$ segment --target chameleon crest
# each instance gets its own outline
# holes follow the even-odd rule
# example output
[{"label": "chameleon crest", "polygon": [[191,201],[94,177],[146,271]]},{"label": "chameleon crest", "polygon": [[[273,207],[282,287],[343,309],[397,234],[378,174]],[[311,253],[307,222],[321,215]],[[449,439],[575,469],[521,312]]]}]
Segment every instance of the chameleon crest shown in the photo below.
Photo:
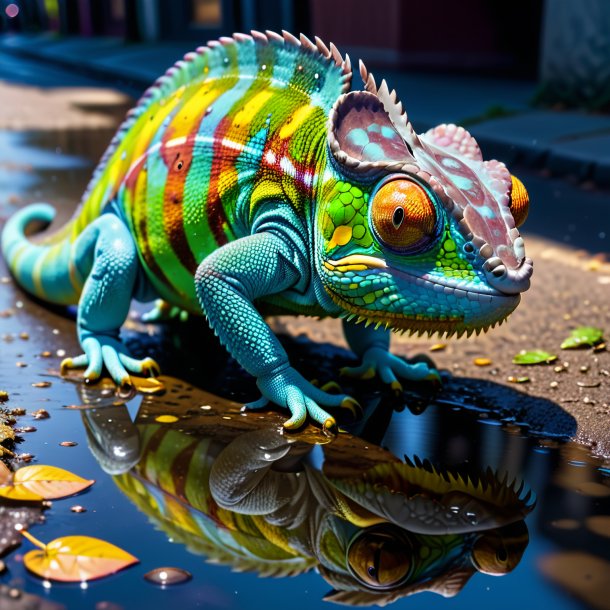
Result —
[{"label": "chameleon crest", "polygon": [[286,427],[299,427],[308,416],[331,428],[335,419],[325,410],[343,406],[358,415],[358,403],[346,395],[329,394],[305,381],[290,365],[287,355],[259,312],[343,317],[346,339],[363,363],[346,372],[367,378],[376,375],[400,393],[400,379],[439,380],[437,371],[422,363],[410,365],[389,353],[389,330],[453,334],[478,332],[504,319],[518,304],[520,292],[527,289],[532,270],[517,227],[527,216],[528,196],[524,187],[499,161],[484,161],[475,140],[462,128],[446,124],[417,136],[395,94],[361,67],[365,90],[351,92],[351,60],[331,45],[288,34],[251,32],[208,43],[175,64],[145,94],[120,127],[94,173],[80,206],[66,226],[32,244],[24,235],[30,221],[52,222],[55,210],[47,204],[30,205],[8,221],[2,235],[2,251],[16,280],[30,293],[54,303],[78,305],[78,335],[84,353],[64,361],[63,368],[85,367],[85,380],[96,381],[105,367],[116,383],[129,387],[132,375],[158,372],[155,361],[134,359],[118,339],[132,300],[163,300],[146,318],[152,322],[177,309],[203,315],[231,354],[256,380],[263,397],[248,406],[261,408],[271,401],[291,411]]}]

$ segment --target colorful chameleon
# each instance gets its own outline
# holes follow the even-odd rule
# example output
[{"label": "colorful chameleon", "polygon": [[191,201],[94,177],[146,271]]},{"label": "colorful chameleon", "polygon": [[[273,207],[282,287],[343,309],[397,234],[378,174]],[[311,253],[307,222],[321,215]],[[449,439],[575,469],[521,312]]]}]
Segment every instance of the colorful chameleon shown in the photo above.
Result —
[{"label": "colorful chameleon", "polygon": [[2,251],[17,281],[31,294],[57,304],[78,304],[78,335],[84,354],[64,361],[61,368],[86,367],[85,380],[95,381],[105,368],[118,385],[129,386],[131,374],[153,374],[159,369],[153,359],[134,359],[118,339],[132,299],[146,301],[157,299],[205,317],[233,357],[256,379],[263,398],[248,406],[259,409],[271,401],[290,410],[287,428],[300,427],[307,416],[329,428],[335,423],[325,408],[358,406],[351,397],[327,393],[309,383],[290,365],[286,353],[259,313],[275,312],[344,318],[345,338],[363,363],[346,372],[367,378],[377,375],[399,393],[400,379],[438,379],[438,372],[424,363],[408,364],[389,352],[389,330],[450,335],[479,332],[505,319],[516,307],[533,271],[517,227],[527,216],[528,196],[523,186],[499,161],[484,161],[475,140],[463,128],[445,124],[417,136],[395,93],[360,66],[366,90],[350,92],[351,60],[316,38],[315,44],[305,37],[254,32],[221,39],[186,55],[146,92],[136,107],[130,111],[102,159],[71,222],[34,245],[23,235],[31,221],[52,222],[55,210],[45,203],[29,206],[8,220],[2,236]]}]

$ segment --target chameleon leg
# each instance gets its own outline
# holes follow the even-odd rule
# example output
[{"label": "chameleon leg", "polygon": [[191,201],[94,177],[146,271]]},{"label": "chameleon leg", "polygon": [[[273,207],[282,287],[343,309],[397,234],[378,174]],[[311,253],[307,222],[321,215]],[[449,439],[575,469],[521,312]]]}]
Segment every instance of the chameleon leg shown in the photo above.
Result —
[{"label": "chameleon leg", "polygon": [[75,243],[75,258],[82,276],[87,278],[78,305],[77,325],[79,341],[85,353],[75,358],[67,358],[61,364],[62,373],[65,369],[85,367],[85,380],[91,382],[100,378],[104,365],[114,382],[122,386],[130,386],[129,372],[140,374],[159,373],[159,366],[150,358],[139,360],[132,358],[119,339],[119,331],[128,314],[139,266],[135,245],[127,226],[114,214],[105,214],[93,222],[79,237]]},{"label": "chameleon leg", "polygon": [[142,321],[149,323],[166,322],[178,319],[183,322],[188,319],[188,311],[181,309],[180,307],[174,306],[161,299],[157,299],[152,309],[141,316]]},{"label": "chameleon leg", "polygon": [[336,420],[321,407],[355,407],[356,401],[345,395],[329,394],[312,385],[290,366],[287,355],[278,340],[253,305],[253,301],[306,283],[308,279],[305,262],[299,262],[302,255],[288,241],[270,231],[245,237],[221,247],[205,259],[198,268],[195,279],[198,298],[212,328],[231,354],[245,370],[257,378],[257,384],[264,398],[251,406],[262,407],[268,400],[289,409],[292,415],[283,425],[287,428],[296,428],[304,423],[308,414],[312,419],[326,427],[333,427]]},{"label": "chameleon leg", "polygon": [[343,327],[345,337],[352,350],[362,358],[362,363],[356,367],[346,367],[340,372],[348,376],[369,379],[378,374],[384,384],[388,384],[399,395],[402,391],[402,386],[398,378],[417,381],[422,380],[434,381],[440,384],[440,376],[437,370],[422,362],[410,364],[389,352],[390,332],[384,329],[375,330],[372,326],[366,327],[362,324],[355,324],[344,320]]}]

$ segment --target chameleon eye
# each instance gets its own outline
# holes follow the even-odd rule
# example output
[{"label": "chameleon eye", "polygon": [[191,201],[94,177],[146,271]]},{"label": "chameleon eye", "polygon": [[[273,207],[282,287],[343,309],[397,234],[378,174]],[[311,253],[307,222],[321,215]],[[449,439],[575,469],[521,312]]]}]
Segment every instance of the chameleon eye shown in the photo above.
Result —
[{"label": "chameleon eye", "polygon": [[509,206],[517,227],[521,226],[525,221],[528,215],[529,209],[529,196],[523,184],[519,179],[512,175],[511,174],[512,185],[510,199],[510,206]]},{"label": "chameleon eye", "polygon": [[433,242],[437,235],[438,217],[434,203],[424,188],[417,183],[402,176],[385,182],[373,193],[371,208],[371,219],[374,230],[378,238],[387,248],[402,253],[412,253],[424,250]]}]

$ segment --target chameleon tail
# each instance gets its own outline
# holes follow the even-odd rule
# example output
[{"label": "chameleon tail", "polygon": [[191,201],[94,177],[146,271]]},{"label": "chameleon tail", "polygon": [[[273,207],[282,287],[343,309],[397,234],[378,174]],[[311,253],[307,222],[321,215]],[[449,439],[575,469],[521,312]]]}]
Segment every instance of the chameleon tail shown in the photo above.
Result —
[{"label": "chameleon tail", "polygon": [[54,208],[48,204],[37,203],[20,210],[8,220],[2,232],[1,241],[2,253],[13,275],[20,286],[33,295],[48,302],[65,305],[77,304],[84,281],[76,265],[74,244],[68,226],[44,243],[37,244],[30,241],[25,234],[27,226],[33,222],[42,222],[46,225],[50,224],[56,214]]}]

